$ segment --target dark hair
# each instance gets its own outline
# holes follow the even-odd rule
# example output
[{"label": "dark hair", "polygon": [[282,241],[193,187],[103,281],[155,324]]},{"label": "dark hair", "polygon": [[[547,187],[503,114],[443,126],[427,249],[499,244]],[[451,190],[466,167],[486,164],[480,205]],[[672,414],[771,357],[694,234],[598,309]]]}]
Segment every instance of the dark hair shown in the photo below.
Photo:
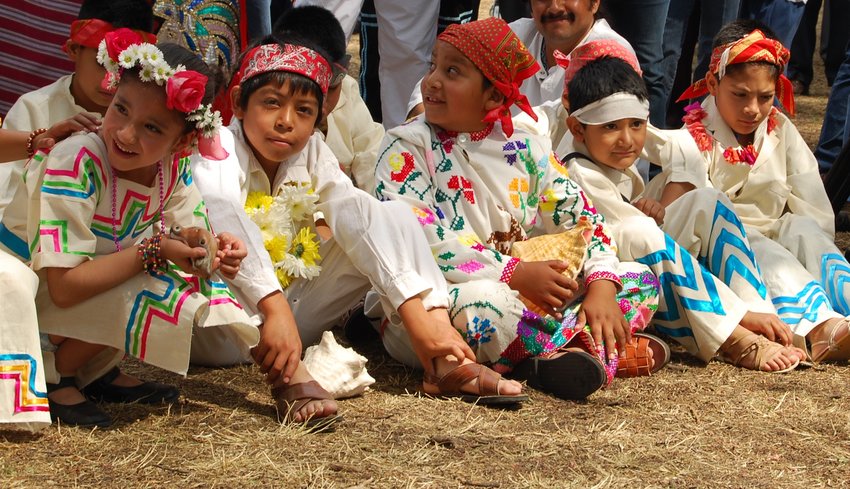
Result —
[{"label": "dark hair", "polygon": [[[762,31],[767,38],[779,41],[779,38],[771,28],[761,21],[752,19],[740,19],[731,22],[722,27],[714,38],[712,45],[712,49],[737,41],[747,36],[753,31],[757,29]],[[756,61],[752,62],[740,63],[726,66],[726,74],[734,74],[749,65],[763,66],[769,68],[772,76],[774,80],[778,79],[780,73],[778,67],[774,64],[763,61]]]},{"label": "dark hair", "polygon": [[[296,73],[281,71],[272,71],[257,75],[247,80],[240,82],[240,93],[238,103],[242,110],[246,108],[251,95],[259,89],[271,83],[279,87],[288,84],[291,91],[300,94],[311,94],[317,99],[319,111],[317,111],[315,125],[318,125],[321,119],[321,109],[324,101],[324,97],[320,87],[316,82],[305,76]],[[285,33],[280,37],[273,35],[263,38],[240,55],[238,66],[241,66],[243,60],[247,53],[256,46],[268,44],[291,44],[306,47],[315,51],[327,59],[327,56],[322,49],[311,42],[297,36]]]},{"label": "dark hair", "polygon": [[609,56],[604,56],[590,62],[579,70],[568,84],[568,98],[570,110],[574,111],[616,93],[623,92],[634,95],[641,101],[648,100],[648,93],[645,85],[641,77],[631,65],[621,59]]},{"label": "dark hair", "polygon": [[153,14],[151,4],[145,0],[84,0],[80,8],[77,18],[78,20],[89,19],[99,19],[110,23],[116,28],[129,28],[149,32],[153,32]]},{"label": "dark hair", "polygon": [[331,11],[319,6],[293,7],[281,16],[273,27],[273,32],[277,34],[287,33],[296,35],[319,46],[326,52],[331,63],[339,63],[345,58],[347,45],[345,35],[339,22]]},{"label": "dark hair", "polygon": [[[215,71],[193,52],[182,46],[174,43],[160,43],[156,46],[163,54],[163,58],[170,66],[175,67],[182,64],[188,69],[198,72],[208,77],[203,98],[202,97],[201,104],[211,104],[216,95],[216,89],[219,84],[220,73],[216,76]],[[128,70],[122,75],[122,79],[128,75],[132,76],[138,80],[139,71],[138,67],[133,69]],[[196,127],[194,122],[187,121],[184,130],[184,134],[194,131]]]}]

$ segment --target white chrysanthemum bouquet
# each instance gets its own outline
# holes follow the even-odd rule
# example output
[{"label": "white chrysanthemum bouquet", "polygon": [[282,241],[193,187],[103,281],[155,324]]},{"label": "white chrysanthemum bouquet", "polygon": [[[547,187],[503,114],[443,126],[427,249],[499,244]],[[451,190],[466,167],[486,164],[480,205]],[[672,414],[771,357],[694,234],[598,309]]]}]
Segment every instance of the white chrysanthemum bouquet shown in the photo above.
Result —
[{"label": "white chrysanthemum bouquet", "polygon": [[318,197],[308,186],[286,185],[274,198],[262,192],[253,192],[248,195],[245,206],[246,213],[261,230],[265,247],[269,254],[275,269],[275,273],[283,288],[288,287],[295,278],[313,279],[321,272],[318,236],[311,229]]}]

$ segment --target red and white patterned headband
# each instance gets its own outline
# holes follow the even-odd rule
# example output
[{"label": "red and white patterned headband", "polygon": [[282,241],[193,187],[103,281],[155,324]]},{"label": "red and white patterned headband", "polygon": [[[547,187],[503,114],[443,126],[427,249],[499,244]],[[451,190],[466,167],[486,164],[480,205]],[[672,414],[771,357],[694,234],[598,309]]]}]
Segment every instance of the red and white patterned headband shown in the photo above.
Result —
[{"label": "red and white patterned headband", "polygon": [[265,44],[254,48],[246,54],[239,71],[235,77],[232,85],[240,84],[244,81],[266,72],[281,71],[299,74],[308,78],[318,84],[323,94],[327,94],[332,75],[331,67],[327,60],[314,50],[301,46],[289,44]]}]

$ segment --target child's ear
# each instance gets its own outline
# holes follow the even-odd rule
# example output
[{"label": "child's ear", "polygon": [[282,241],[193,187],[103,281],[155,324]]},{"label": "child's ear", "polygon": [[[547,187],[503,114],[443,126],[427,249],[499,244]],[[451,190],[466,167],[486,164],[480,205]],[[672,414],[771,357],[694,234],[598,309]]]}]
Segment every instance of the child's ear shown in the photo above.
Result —
[{"label": "child's ear", "polygon": [[191,147],[193,140],[197,134],[196,130],[187,133],[180,136],[175,142],[171,149],[172,154],[176,154],[191,149]]},{"label": "child's ear", "polygon": [[484,109],[488,112],[493,109],[502,106],[505,100],[505,96],[492,85],[486,89],[491,93],[487,94],[485,92],[486,98]]},{"label": "child's ear", "polygon": [[714,96],[716,97],[719,85],[719,81],[714,73],[709,73],[706,78],[707,83],[707,87],[709,91],[710,95]]},{"label": "child's ear", "polygon": [[565,111],[569,112],[569,102],[567,94],[566,93],[561,96],[562,106],[567,110]]},{"label": "child's ear", "polygon": [[233,87],[230,93],[230,97],[231,105],[234,117],[241,121],[244,116],[244,112],[239,102],[241,94],[241,85],[237,85]]},{"label": "child's ear", "polygon": [[71,61],[76,62],[81,51],[82,47],[79,43],[75,42],[69,40],[67,44],[67,55]]},{"label": "child's ear", "polygon": [[575,140],[579,142],[584,143],[584,126],[577,118],[572,116],[568,116],[566,120],[567,127],[568,127]]}]

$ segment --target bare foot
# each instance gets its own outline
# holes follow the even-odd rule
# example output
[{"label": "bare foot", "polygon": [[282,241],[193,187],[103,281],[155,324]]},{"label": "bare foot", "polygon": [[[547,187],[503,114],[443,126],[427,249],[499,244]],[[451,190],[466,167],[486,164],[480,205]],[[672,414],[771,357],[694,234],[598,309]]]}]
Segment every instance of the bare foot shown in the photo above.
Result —
[{"label": "bare foot", "polygon": [[848,358],[840,358],[840,355],[834,357],[829,354],[830,345],[836,346],[840,346],[841,342],[850,334],[850,327],[843,325],[848,324],[848,320],[844,318],[832,318],[815,327],[807,336],[811,346],[812,359],[816,362],[825,361],[845,360]]},{"label": "bare foot", "polygon": [[721,355],[724,361],[746,369],[769,372],[784,370],[792,367],[801,360],[800,354],[805,355],[800,348],[784,346],[769,340],[746,329],[742,326],[738,326],[720,348]]},{"label": "bare foot", "polygon": [[784,322],[775,314],[751,312],[747,312],[741,320],[740,325],[751,332],[762,335],[768,339],[783,345],[788,346],[792,344],[793,334],[789,326]]},{"label": "bare foot", "polygon": [[[310,419],[321,418],[333,415],[337,413],[338,407],[335,400],[327,399],[314,399],[304,404],[299,410],[292,412],[291,417],[292,421],[299,423],[305,422]],[[300,362],[288,385],[303,383],[315,380],[311,375],[303,363]],[[273,387],[277,387],[285,385],[281,378],[275,383]]]},{"label": "bare foot", "polygon": [[[461,362],[458,362],[456,357],[450,355],[446,357],[434,359],[435,373],[438,378],[442,377],[452,370],[461,365],[476,363],[466,358]],[[498,385],[498,390],[499,394],[509,396],[518,395],[522,393],[522,385],[517,381],[501,378]],[[478,379],[476,378],[462,385],[462,391],[470,394],[477,395],[480,391],[478,387]]]}]

